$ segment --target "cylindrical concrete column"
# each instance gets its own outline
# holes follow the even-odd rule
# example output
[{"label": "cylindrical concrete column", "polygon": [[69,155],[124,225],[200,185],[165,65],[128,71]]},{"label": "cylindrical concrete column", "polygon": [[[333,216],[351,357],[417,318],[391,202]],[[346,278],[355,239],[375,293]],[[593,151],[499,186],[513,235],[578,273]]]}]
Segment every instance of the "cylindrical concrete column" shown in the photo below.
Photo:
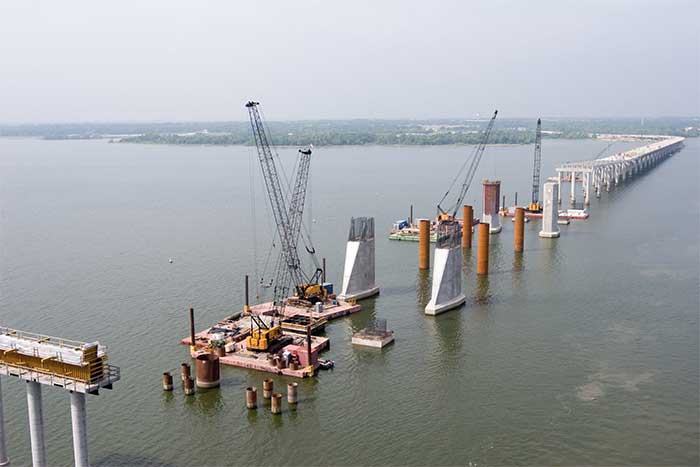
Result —
[{"label": "cylindrical concrete column", "polygon": [[29,381],[27,384],[27,391],[28,413],[30,432],[30,439],[32,458],[33,467],[43,467],[47,466],[44,431],[42,397],[42,389],[40,383]]},{"label": "cylindrical concrete column", "polygon": [[421,219],[419,222],[419,269],[430,269],[430,220]]},{"label": "cylindrical concrete column", "polygon": [[298,399],[298,383],[294,382],[287,384],[287,400],[288,404],[296,404]]},{"label": "cylindrical concrete column", "polygon": [[515,214],[514,239],[514,252],[522,252],[524,248],[524,226],[525,212],[524,208],[520,207],[516,207]]},{"label": "cylindrical concrete column", "polygon": [[0,380],[0,467],[5,467],[10,465],[9,457],[8,456],[5,438],[5,426],[4,421],[3,402],[2,397],[1,378]]},{"label": "cylindrical concrete column", "polygon": [[249,409],[256,409],[257,407],[257,388],[253,387],[247,387],[246,390],[246,407]]},{"label": "cylindrical concrete column", "polygon": [[272,395],[274,383],[273,380],[268,378],[263,380],[263,398],[266,399],[270,399]]},{"label": "cylindrical concrete column", "polygon": [[173,378],[170,372],[165,372],[164,371],[162,380],[163,388],[164,391],[172,391],[173,389]]},{"label": "cylindrical concrete column", "polygon": [[557,176],[558,194],[558,198],[557,200],[558,204],[561,204],[561,177],[561,172],[557,171]]},{"label": "cylindrical concrete column", "polygon": [[275,393],[272,395],[271,404],[271,412],[274,414],[279,414],[281,413],[282,401],[282,394],[280,393]]},{"label": "cylindrical concrete column", "polygon": [[469,205],[463,205],[463,215],[462,238],[462,248],[471,248],[472,244],[472,235],[473,213],[473,207]]},{"label": "cylindrical concrete column", "polygon": [[87,423],[86,418],[86,395],[83,393],[71,392],[71,416],[75,467],[89,467],[88,457]]},{"label": "cylindrical concrete column", "polygon": [[478,227],[478,236],[477,240],[478,244],[477,257],[477,275],[487,275],[488,273],[489,238],[490,225],[486,223],[480,223]]}]

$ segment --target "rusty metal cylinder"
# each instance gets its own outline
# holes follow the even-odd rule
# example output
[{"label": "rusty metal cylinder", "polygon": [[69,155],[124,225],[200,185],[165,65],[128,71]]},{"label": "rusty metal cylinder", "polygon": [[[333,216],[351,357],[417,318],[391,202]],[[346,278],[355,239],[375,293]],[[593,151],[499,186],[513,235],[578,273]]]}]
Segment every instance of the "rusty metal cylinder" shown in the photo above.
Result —
[{"label": "rusty metal cylinder", "polygon": [[514,252],[522,252],[524,248],[524,226],[525,212],[523,207],[517,207],[515,211],[514,241]]},{"label": "rusty metal cylinder", "polygon": [[430,268],[430,221],[423,219],[419,221],[419,269],[424,270]]},{"label": "rusty metal cylinder", "polygon": [[173,389],[173,378],[170,372],[164,372],[162,382],[164,391],[172,391]]},{"label": "rusty metal cylinder", "polygon": [[195,394],[195,384],[193,378],[189,377],[184,381],[183,385],[184,387],[184,394],[187,395],[191,395]]},{"label": "rusty metal cylinder", "polygon": [[266,399],[270,399],[272,395],[274,384],[273,380],[268,378],[263,380],[263,398]]},{"label": "rusty metal cylinder", "polygon": [[196,357],[196,381],[197,387],[204,388],[210,388],[219,387],[220,383],[220,366],[219,357],[212,353],[202,353]]},{"label": "rusty metal cylinder", "polygon": [[462,237],[462,248],[471,248],[472,243],[472,239],[473,207],[469,205],[463,205],[463,214]]},{"label": "rusty metal cylinder", "polygon": [[188,378],[191,376],[191,368],[189,363],[182,363],[181,366],[181,378],[183,382]]},{"label": "rusty metal cylinder", "polygon": [[298,383],[294,382],[287,384],[287,400],[288,404],[296,404],[298,399]]},{"label": "rusty metal cylinder", "polygon": [[257,407],[257,388],[253,387],[247,387],[246,390],[246,407],[249,409],[256,409]]},{"label": "rusty metal cylinder", "polygon": [[284,396],[280,393],[275,393],[272,395],[271,404],[271,413],[274,414],[279,414],[281,413],[282,403],[282,396]]},{"label": "rusty metal cylinder", "polygon": [[477,269],[477,275],[484,275],[488,274],[489,238],[489,231],[490,227],[488,223],[479,223],[478,231]]}]

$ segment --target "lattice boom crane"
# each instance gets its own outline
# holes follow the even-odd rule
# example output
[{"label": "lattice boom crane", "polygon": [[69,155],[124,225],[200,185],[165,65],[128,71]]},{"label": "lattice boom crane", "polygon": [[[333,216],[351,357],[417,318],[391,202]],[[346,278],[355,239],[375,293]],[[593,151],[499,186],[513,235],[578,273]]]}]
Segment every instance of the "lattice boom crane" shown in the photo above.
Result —
[{"label": "lattice boom crane", "polygon": [[536,130],[535,142],[534,161],[533,172],[532,193],[531,202],[528,208],[528,211],[535,212],[541,211],[541,207],[539,201],[540,172],[541,162],[541,119],[538,118]]},{"label": "lattice boom crane", "polygon": [[[443,208],[441,205],[448,196],[457,179],[454,180],[443,197],[438,204],[438,221],[445,220],[454,219],[461,206],[471,184],[481,159],[494,125],[495,120],[499,111],[497,109],[493,115],[484,131],[482,138],[471,159],[462,185],[454,206],[447,207]],[[465,169],[463,165],[460,173]]]}]

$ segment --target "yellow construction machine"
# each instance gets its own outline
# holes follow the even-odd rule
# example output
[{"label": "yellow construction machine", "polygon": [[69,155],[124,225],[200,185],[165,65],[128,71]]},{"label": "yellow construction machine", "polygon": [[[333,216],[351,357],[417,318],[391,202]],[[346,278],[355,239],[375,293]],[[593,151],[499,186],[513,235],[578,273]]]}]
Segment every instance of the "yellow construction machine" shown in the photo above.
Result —
[{"label": "yellow construction machine", "polygon": [[314,304],[318,302],[323,302],[327,297],[327,291],[322,284],[314,283],[309,283],[307,284],[301,284],[296,287],[297,296],[300,300],[304,300]]},{"label": "yellow construction machine", "polygon": [[[251,326],[250,335],[246,339],[246,349],[256,351],[272,351],[273,347],[277,347],[283,336],[282,330],[279,324],[268,326],[258,315],[251,314]],[[254,323],[256,327],[252,327]]]}]

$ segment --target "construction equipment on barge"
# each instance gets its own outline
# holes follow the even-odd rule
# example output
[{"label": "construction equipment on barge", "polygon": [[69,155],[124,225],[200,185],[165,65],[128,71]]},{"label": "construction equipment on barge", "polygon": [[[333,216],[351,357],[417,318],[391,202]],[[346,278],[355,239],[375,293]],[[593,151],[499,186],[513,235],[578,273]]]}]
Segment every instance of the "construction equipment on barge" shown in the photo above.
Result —
[{"label": "construction equipment on barge", "polygon": [[[499,110],[495,110],[484,131],[481,140],[474,150],[470,158],[465,161],[445,193],[437,205],[437,215],[435,221],[431,223],[431,230],[430,241],[434,243],[437,237],[437,226],[441,221],[450,220],[456,220],[457,212],[462,208],[462,204],[470,187],[483,155],[495,122]],[[418,241],[418,225],[406,220],[400,220],[395,223],[389,234],[389,239],[398,240]],[[443,205],[450,195],[451,191],[466,170],[463,181],[456,198],[451,205]],[[472,225],[475,225],[475,220],[471,219]]]},{"label": "construction equipment on barge", "polygon": [[[276,165],[268,131],[263,122],[258,108],[259,102],[249,101],[246,105],[248,111],[259,160],[270,204],[280,241],[281,249],[275,273],[273,288],[273,306],[276,311],[284,307],[290,291],[289,283],[293,284],[295,294],[297,299],[308,302],[309,306],[326,299],[326,291],[320,282],[323,271],[316,262],[316,271],[309,278],[302,269],[298,249],[298,244],[302,222],[308,182],[310,162],[312,152],[311,147],[299,150],[299,161],[296,179],[288,202],[284,192]],[[308,252],[315,261],[313,248],[307,248]]]}]

